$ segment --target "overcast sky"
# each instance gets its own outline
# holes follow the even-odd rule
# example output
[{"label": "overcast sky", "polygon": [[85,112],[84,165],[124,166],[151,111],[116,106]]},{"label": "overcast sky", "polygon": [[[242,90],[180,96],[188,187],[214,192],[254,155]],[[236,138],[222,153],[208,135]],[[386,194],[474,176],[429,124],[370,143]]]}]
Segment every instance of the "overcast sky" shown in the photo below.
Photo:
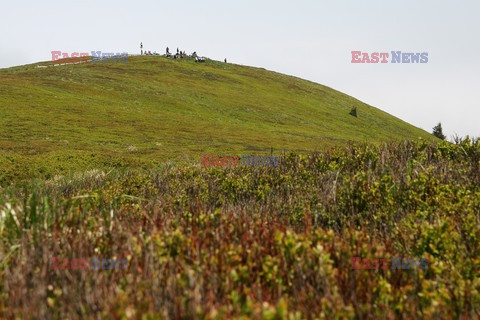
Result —
[{"label": "overcast sky", "polygon": [[[94,51],[139,53],[139,43],[143,42],[145,49],[163,53],[166,46],[200,54],[218,60],[227,58],[229,62],[260,67],[318,82],[353,96],[430,132],[435,123],[442,122],[445,134],[480,136],[480,56],[480,1],[409,0],[405,1],[365,0],[310,1],[254,0],[110,1],[85,1],[15,0],[2,2],[0,25],[0,68],[51,60],[51,51],[74,52],[87,52]],[[352,64],[351,51],[374,52],[428,52],[428,64]]]}]

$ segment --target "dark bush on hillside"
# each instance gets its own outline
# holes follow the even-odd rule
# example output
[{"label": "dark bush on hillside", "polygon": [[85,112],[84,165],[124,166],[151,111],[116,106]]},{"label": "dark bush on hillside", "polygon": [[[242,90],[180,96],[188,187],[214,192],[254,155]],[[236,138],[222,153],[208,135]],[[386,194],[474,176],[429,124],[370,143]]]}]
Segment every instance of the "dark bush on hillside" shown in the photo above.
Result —
[{"label": "dark bush on hillside", "polygon": [[352,107],[352,108],[349,114],[355,117],[357,117],[357,107]]}]

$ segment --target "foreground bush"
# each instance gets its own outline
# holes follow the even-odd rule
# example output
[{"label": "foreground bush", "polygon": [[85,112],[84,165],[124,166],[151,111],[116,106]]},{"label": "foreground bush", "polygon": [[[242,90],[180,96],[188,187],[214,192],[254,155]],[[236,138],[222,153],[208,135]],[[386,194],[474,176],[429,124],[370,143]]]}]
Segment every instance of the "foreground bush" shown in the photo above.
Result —
[{"label": "foreground bush", "polygon": [[[453,144],[430,145],[424,142],[405,142],[379,146],[357,146],[309,155],[282,155],[279,167],[264,168],[256,167],[217,168],[185,167],[168,169],[161,172],[110,172],[92,171],[72,177],[60,177],[28,188],[3,190],[0,194],[0,316],[6,318],[176,319],[183,318],[217,319],[224,318],[290,319],[397,318],[455,319],[480,318],[480,141],[467,139]],[[352,256],[373,259],[395,257],[428,259],[428,269],[352,270]],[[68,259],[87,258],[128,259],[128,270],[92,270],[52,269],[52,257]]]}]

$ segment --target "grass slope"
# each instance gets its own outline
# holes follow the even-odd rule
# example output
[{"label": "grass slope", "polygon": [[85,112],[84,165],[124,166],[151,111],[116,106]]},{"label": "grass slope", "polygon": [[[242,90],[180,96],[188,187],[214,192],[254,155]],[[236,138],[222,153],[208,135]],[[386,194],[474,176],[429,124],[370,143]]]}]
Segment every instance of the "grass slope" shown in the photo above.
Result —
[{"label": "grass slope", "polygon": [[[50,177],[55,174],[87,169],[126,166],[153,167],[167,160],[199,161],[201,153],[228,154],[279,152],[283,150],[302,152],[316,150],[353,141],[378,143],[389,140],[420,137],[433,139],[428,133],[342,93],[315,83],[261,69],[209,61],[204,64],[197,64],[191,60],[180,61],[161,57],[130,57],[128,63],[93,63],[43,68],[35,68],[48,62],[0,70],[0,183],[37,176]],[[357,106],[360,117],[356,118],[348,114],[352,106]]]}]

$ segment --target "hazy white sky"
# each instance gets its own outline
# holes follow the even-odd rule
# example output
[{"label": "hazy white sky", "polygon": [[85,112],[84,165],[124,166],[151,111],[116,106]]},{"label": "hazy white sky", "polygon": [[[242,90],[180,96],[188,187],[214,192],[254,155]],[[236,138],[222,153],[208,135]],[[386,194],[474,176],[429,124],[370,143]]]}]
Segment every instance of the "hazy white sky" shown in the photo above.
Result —
[{"label": "hazy white sky", "polygon": [[[388,1],[384,0],[339,0],[335,1],[307,0],[286,1],[278,0],[128,1],[94,0],[66,1],[2,1],[0,25],[0,68],[50,60],[52,51],[73,52],[88,52],[93,51],[138,53],[141,40],[145,49],[163,53],[167,45],[175,51],[177,47],[190,53],[195,50],[200,54],[214,59],[261,67],[318,82],[353,96],[430,132],[433,126],[441,121],[447,136],[454,134],[480,136],[480,59],[477,55],[480,51],[480,0],[441,1],[425,0]],[[364,52],[428,52],[429,61],[425,64],[351,64],[351,53],[354,49]]]}]

